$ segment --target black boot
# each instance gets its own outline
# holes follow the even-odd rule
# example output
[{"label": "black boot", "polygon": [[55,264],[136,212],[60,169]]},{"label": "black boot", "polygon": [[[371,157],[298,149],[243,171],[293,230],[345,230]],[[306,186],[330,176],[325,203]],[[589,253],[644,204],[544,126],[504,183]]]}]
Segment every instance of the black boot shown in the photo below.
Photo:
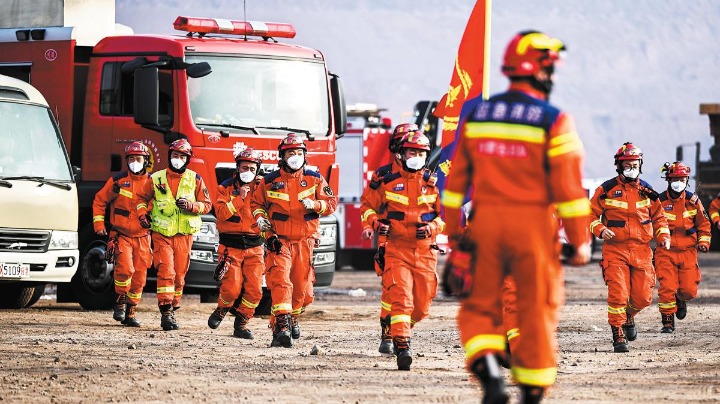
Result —
[{"label": "black boot", "polygon": [[273,339],[271,343],[271,347],[282,347],[291,348],[293,343],[291,336],[290,325],[290,314],[286,314],[282,315],[275,315],[275,325],[273,331]]},{"label": "black boot", "polygon": [[171,304],[167,304],[161,305],[159,307],[161,314],[161,326],[164,331],[176,330],[180,328],[177,322],[174,317],[173,308]]},{"label": "black boot", "polygon": [[393,343],[396,359],[398,370],[409,370],[412,363],[412,353],[410,347],[410,337],[399,337],[395,336],[397,337],[393,337]]},{"label": "black boot", "polygon": [[676,295],[676,304],[677,310],[675,314],[675,316],[678,320],[682,320],[686,317],[687,313],[687,302],[683,300],[682,300]]},{"label": "black boot", "polygon": [[113,307],[113,319],[121,322],[125,320],[126,316],[126,294],[116,294],[116,299],[115,303]]},{"label": "black boot", "polygon": [[130,327],[140,327],[141,323],[137,320],[136,315],[136,305],[128,303],[126,305],[126,316],[125,320],[120,323]]},{"label": "black boot", "polygon": [[509,396],[505,388],[504,382],[498,362],[494,354],[488,354],[475,361],[471,366],[472,372],[480,382],[484,391],[482,402],[484,404],[504,404],[508,402]]},{"label": "black boot", "polygon": [[301,331],[300,329],[298,316],[291,316],[291,335],[292,339],[299,339],[301,335]]},{"label": "black boot", "polygon": [[378,350],[380,354],[387,355],[393,355],[393,341],[392,337],[390,333],[390,315],[380,319],[381,331],[381,340],[380,345]]},{"label": "black boot", "polygon": [[247,329],[247,323],[249,322],[249,318],[239,312],[236,312],[236,316],[234,322],[234,330],[233,335],[238,338],[244,339],[248,339],[252,340],[254,337],[251,330]]},{"label": "black boot", "polygon": [[217,307],[211,314],[208,319],[208,326],[212,329],[217,329],[227,313],[230,309],[229,307],[223,308]]},{"label": "black boot", "polygon": [[521,383],[520,388],[520,398],[519,402],[522,404],[539,404],[542,400],[545,388],[538,386],[522,385]]},{"label": "black boot", "polygon": [[662,322],[662,329],[659,331],[662,333],[673,333],[675,329],[674,315],[672,313],[670,314],[662,314],[661,312]]},{"label": "black boot", "polygon": [[626,337],[628,341],[632,341],[636,340],[637,336],[637,329],[634,320],[634,316],[627,315],[626,321],[624,325],[622,327]]},{"label": "black boot", "polygon": [[618,353],[622,353],[629,352],[629,349],[623,328],[619,327],[611,326],[611,329],[613,337],[613,342],[614,352]]}]

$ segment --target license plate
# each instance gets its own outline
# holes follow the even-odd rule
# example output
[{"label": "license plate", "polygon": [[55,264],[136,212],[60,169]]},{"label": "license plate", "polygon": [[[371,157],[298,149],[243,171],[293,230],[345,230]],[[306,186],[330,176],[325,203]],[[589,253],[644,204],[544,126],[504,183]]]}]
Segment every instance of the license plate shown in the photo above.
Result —
[{"label": "license plate", "polygon": [[18,264],[4,263],[0,263],[1,268],[0,277],[5,278],[28,278],[30,275],[30,264]]}]

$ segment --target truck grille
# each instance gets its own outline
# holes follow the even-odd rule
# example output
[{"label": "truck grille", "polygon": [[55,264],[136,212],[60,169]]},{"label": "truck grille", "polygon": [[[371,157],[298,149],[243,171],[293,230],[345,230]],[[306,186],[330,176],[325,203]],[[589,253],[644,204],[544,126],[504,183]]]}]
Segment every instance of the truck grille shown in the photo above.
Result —
[{"label": "truck grille", "polygon": [[46,252],[47,250],[50,238],[50,232],[46,231],[35,231],[19,229],[0,228],[0,251],[5,252]]}]

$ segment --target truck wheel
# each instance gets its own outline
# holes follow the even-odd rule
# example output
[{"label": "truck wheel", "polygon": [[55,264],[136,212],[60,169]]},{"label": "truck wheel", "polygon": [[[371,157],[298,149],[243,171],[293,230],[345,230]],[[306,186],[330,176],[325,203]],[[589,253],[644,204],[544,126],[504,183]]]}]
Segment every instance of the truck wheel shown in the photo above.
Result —
[{"label": "truck wheel", "polygon": [[256,316],[261,315],[271,315],[271,304],[272,306],[271,295],[269,289],[263,287],[261,300],[256,308],[254,313]]},{"label": "truck wheel", "polygon": [[25,306],[27,308],[31,307],[33,305],[39,301],[40,297],[44,294],[46,286],[46,284],[39,284],[34,286],[34,291],[29,301]]},{"label": "truck wheel", "polygon": [[[27,286],[27,284],[0,284],[0,308],[7,309],[19,309],[28,307],[32,299],[36,289],[36,286]],[[41,286],[44,291],[44,283]]]},{"label": "truck wheel", "polygon": [[81,239],[81,255],[78,269],[71,282],[73,291],[77,300],[83,308],[87,310],[110,309],[114,303],[115,297],[113,274],[113,265],[106,263],[105,258],[106,242],[103,240],[96,239],[91,227],[84,230]]}]

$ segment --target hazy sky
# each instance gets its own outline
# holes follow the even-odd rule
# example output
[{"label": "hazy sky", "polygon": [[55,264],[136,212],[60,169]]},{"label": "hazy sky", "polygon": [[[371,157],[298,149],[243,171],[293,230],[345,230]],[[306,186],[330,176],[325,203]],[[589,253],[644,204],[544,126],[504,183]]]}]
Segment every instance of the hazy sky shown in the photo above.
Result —
[{"label": "hazy sky", "polygon": [[[680,143],[701,141],[704,159],[713,140],[709,135],[707,117],[698,115],[698,104],[702,102],[720,102],[720,46],[716,45],[720,34],[720,2],[709,0],[611,0],[601,1],[553,0],[495,0],[493,6],[491,61],[491,91],[496,92],[505,89],[506,80],[499,72],[501,55],[508,40],[518,31],[531,28],[544,31],[565,41],[568,47],[567,60],[560,70],[551,102],[575,114],[579,131],[588,151],[586,177],[608,177],[613,175],[612,156],[624,141],[633,141],[645,151],[644,178],[657,187],[666,187],[658,172],[662,162],[675,159],[675,146]],[[406,119],[416,101],[423,99],[438,99],[447,88],[459,42],[474,0],[295,0],[247,0],[248,20],[291,22],[299,33],[291,42],[320,49],[327,58],[330,69],[344,79],[347,103],[368,102],[387,108],[395,123]],[[116,19],[139,33],[173,33],[172,22],[179,15],[243,19],[241,0],[117,0]],[[685,156],[694,157],[694,149],[688,148]]]}]

